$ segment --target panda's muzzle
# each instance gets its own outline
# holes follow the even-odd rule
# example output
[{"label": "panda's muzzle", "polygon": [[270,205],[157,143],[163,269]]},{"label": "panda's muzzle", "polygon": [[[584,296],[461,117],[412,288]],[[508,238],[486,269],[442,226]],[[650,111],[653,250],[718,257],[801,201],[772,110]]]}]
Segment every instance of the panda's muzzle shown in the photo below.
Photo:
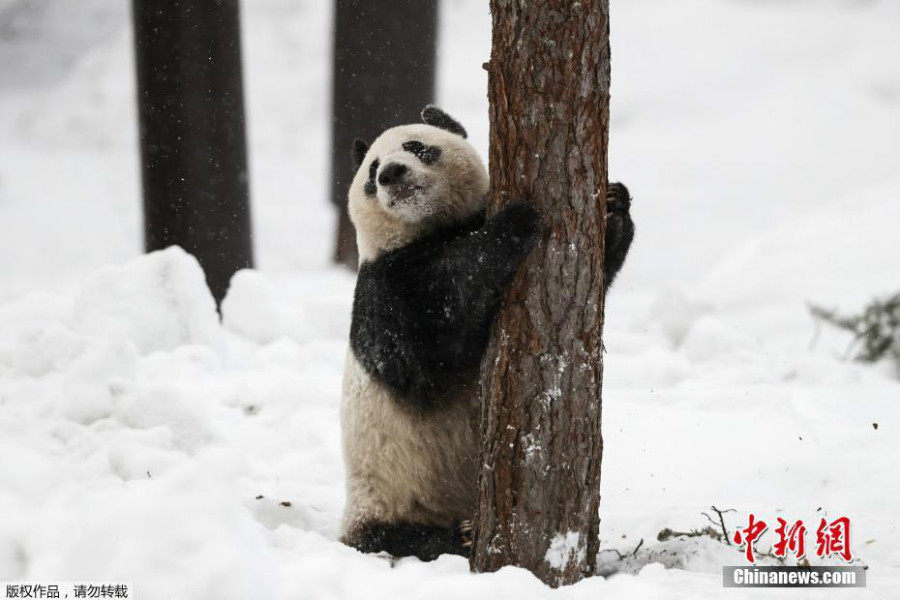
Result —
[{"label": "panda's muzzle", "polygon": [[401,163],[388,163],[379,171],[377,179],[379,185],[386,193],[389,199],[389,203],[392,207],[396,201],[410,201],[423,186],[412,177],[410,167]]},{"label": "panda's muzzle", "polygon": [[378,183],[385,187],[393,186],[402,183],[409,169],[406,165],[399,163],[391,163],[384,166],[381,170],[378,176]]}]

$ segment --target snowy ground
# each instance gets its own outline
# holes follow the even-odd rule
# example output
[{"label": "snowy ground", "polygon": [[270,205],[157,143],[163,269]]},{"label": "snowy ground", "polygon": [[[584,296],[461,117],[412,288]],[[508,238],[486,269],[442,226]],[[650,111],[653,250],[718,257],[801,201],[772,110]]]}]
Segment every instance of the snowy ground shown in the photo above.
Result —
[{"label": "snowy ground", "polygon": [[[613,73],[612,176],[630,184],[639,238],[607,305],[601,571],[610,575],[552,592],[522,569],[474,577],[461,558],[390,563],[349,550],[335,541],[344,496],[337,410],[353,277],[328,265],[333,218],[327,199],[328,3],[244,0],[245,49],[254,214],[260,272],[242,272],[234,281],[220,325],[196,263],[176,249],[140,258],[138,171],[127,2],[111,0],[0,0],[0,323],[0,579],[131,580],[144,598],[519,598],[896,597],[900,594],[900,382],[887,365],[862,366],[840,359],[848,339],[824,329],[816,340],[805,301],[851,310],[900,286],[900,6],[892,0],[649,0],[613,1]],[[772,591],[722,590],[720,566],[743,564],[739,551],[705,538],[656,542],[658,531],[700,529],[710,505],[729,509],[728,528],[744,524],[750,511],[766,520],[850,516],[854,556],[869,567],[867,590]],[[489,52],[489,16],[479,0],[443,0],[440,101],[467,126],[479,150],[486,156],[487,122],[483,63]]]}]

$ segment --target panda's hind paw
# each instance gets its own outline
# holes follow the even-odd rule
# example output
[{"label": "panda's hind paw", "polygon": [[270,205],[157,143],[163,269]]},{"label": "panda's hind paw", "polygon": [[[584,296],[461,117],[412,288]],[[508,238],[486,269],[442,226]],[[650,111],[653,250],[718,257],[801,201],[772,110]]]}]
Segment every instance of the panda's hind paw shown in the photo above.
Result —
[{"label": "panda's hind paw", "polygon": [[471,548],[473,541],[472,535],[473,525],[472,520],[460,520],[456,524],[456,528],[460,537],[461,543],[464,548]]}]

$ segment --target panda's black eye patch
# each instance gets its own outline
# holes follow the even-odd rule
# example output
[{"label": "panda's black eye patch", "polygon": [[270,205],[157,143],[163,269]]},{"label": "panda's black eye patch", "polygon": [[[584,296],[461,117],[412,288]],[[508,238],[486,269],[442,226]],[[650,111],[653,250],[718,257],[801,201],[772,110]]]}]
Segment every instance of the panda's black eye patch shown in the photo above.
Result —
[{"label": "panda's black eye patch", "polygon": [[425,164],[432,164],[437,161],[441,154],[440,148],[433,146],[427,146],[421,142],[416,140],[406,142],[402,145],[403,149],[411,153],[421,160]]},{"label": "panda's black eye patch", "polygon": [[369,196],[373,196],[377,193],[375,179],[380,163],[378,158],[371,163],[369,170],[369,177],[365,184],[364,188],[364,192]]},{"label": "panda's black eye patch", "polygon": [[413,140],[407,142],[402,145],[403,149],[414,154],[418,154],[422,152],[425,148],[425,146],[422,142]]}]

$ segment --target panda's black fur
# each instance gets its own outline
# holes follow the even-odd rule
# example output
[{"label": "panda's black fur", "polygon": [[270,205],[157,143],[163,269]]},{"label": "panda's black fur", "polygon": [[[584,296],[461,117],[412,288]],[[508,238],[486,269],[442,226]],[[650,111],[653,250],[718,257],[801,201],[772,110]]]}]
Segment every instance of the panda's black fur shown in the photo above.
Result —
[{"label": "panda's black fur", "polygon": [[451,396],[455,380],[477,368],[486,345],[491,322],[499,306],[503,291],[520,261],[530,248],[537,226],[537,213],[525,204],[512,204],[487,221],[478,213],[464,222],[442,228],[408,245],[386,253],[378,259],[360,265],[354,302],[351,330],[351,349],[369,373],[397,392],[399,400],[422,410]]},{"label": "panda's black fur", "polygon": [[[348,501],[342,540],[360,550],[431,560],[444,553],[468,555],[468,522],[474,508],[478,402],[476,388],[479,367],[504,290],[532,246],[539,228],[539,216],[529,204],[512,202],[491,218],[485,218],[482,198],[472,198],[466,210],[412,234],[409,240],[362,254],[353,306],[348,363],[342,412],[348,479]],[[607,286],[612,282],[623,263],[634,234],[628,190],[621,184],[609,185],[605,265]],[[364,202],[381,202],[388,196],[375,194],[394,184],[396,177],[376,158],[365,164],[369,146],[357,140],[353,154],[358,173],[350,198],[371,214],[378,209]],[[468,144],[447,148],[402,135],[403,128],[395,129],[391,157],[402,151],[413,154],[425,168],[439,162],[443,153],[475,154]],[[466,132],[460,124],[434,106],[423,111],[424,122],[463,138]],[[395,172],[418,168],[415,163],[398,163],[394,158]],[[420,126],[407,126],[417,138],[429,133]],[[357,216],[357,228],[367,228],[366,217]],[[412,201],[437,202],[441,199],[425,196]],[[486,172],[484,182],[477,178],[480,193],[486,192]],[[371,229],[386,236],[383,222]],[[433,467],[443,470],[432,478],[428,470]],[[441,486],[446,486],[447,503],[443,502]],[[407,227],[406,221],[397,220],[398,227]]]}]

